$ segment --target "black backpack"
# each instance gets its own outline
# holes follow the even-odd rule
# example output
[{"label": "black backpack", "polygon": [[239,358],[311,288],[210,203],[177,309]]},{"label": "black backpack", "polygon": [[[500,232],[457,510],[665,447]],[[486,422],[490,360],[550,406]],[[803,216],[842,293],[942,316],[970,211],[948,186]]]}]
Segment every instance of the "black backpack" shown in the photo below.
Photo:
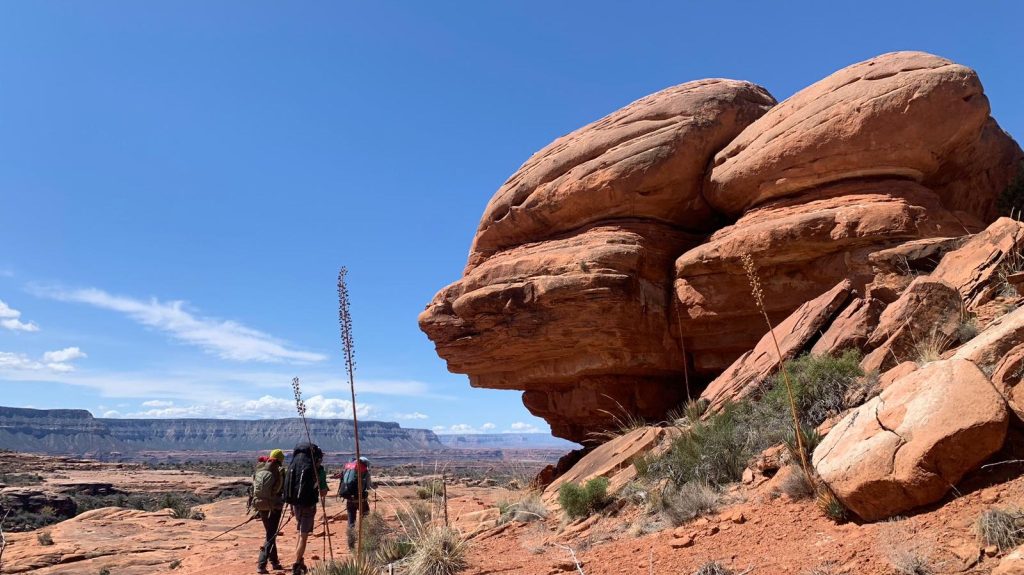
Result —
[{"label": "black backpack", "polygon": [[297,445],[294,449],[285,479],[283,496],[285,503],[307,507],[315,505],[319,499],[319,479],[315,461],[320,455],[320,451],[317,446],[304,442]]}]

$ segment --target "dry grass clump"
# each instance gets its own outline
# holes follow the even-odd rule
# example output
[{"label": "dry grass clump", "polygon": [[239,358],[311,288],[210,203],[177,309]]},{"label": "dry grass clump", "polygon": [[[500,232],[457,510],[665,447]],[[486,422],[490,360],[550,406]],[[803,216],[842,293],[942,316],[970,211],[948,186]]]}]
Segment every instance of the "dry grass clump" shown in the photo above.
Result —
[{"label": "dry grass clump", "polygon": [[342,561],[329,561],[316,564],[308,571],[308,575],[378,575],[379,571],[375,566],[353,559]]},{"label": "dry grass clump", "polygon": [[897,573],[904,575],[930,575],[935,573],[933,545],[921,537],[914,525],[906,520],[897,518],[890,521],[883,525],[879,532],[878,543],[880,552]]},{"label": "dry grass clump", "polygon": [[506,503],[498,506],[502,512],[498,523],[505,523],[511,521],[526,523],[546,518],[548,514],[548,510],[541,499],[539,494],[535,492],[531,492],[518,501]]},{"label": "dry grass clump", "polygon": [[422,532],[420,537],[413,541],[414,550],[409,559],[409,574],[414,575],[451,575],[465,568],[467,564],[465,559],[466,543],[458,532],[448,527],[432,526]]},{"label": "dry grass clump", "polygon": [[809,481],[801,468],[796,465],[790,465],[786,470],[786,474],[782,479],[778,488],[778,493],[787,495],[792,501],[807,499],[815,496],[815,486]]},{"label": "dry grass clump", "polygon": [[816,504],[820,511],[827,517],[837,523],[845,523],[848,519],[848,511],[845,506],[833,492],[827,486],[821,485],[816,488]]},{"label": "dry grass clump", "polygon": [[917,342],[914,348],[916,356],[916,362],[920,365],[924,365],[941,359],[941,355],[955,343],[954,338],[946,336],[934,329],[922,340]]},{"label": "dry grass clump", "polygon": [[47,531],[42,531],[37,534],[36,538],[40,545],[46,546],[50,546],[54,544],[51,534]]},{"label": "dry grass clump", "polygon": [[431,479],[423,484],[423,485],[417,488],[416,492],[417,498],[424,500],[442,497],[445,489],[444,482],[440,479]]},{"label": "dry grass clump", "polygon": [[733,575],[734,572],[716,561],[708,561],[696,570],[693,575]]},{"label": "dry grass clump", "polygon": [[980,541],[985,545],[996,545],[1002,553],[1016,547],[1024,542],[1024,511],[1017,509],[1002,509],[992,508],[982,513],[975,522],[974,529]]},{"label": "dry grass clump", "polygon": [[829,560],[824,562],[817,566],[809,570],[802,572],[802,575],[839,575],[840,571],[839,565],[834,561]]},{"label": "dry grass clump", "polygon": [[678,526],[693,520],[701,516],[713,513],[717,511],[720,498],[719,492],[709,485],[697,482],[689,482],[677,487],[670,484],[663,489],[657,502],[659,512],[674,526]]}]

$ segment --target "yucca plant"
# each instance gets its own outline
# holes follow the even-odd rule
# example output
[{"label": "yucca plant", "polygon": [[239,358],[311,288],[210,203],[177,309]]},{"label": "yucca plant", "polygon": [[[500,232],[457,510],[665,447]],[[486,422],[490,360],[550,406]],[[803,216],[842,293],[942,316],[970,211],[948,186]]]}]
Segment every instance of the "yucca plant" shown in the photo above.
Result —
[{"label": "yucca plant", "polygon": [[[343,266],[339,270],[337,287],[339,299],[339,318],[340,332],[345,362],[350,388],[353,419],[355,453],[357,462],[361,457],[360,441],[354,380],[354,373],[355,367],[353,326],[349,293],[346,280],[347,268]],[[356,534],[356,559],[361,558],[363,526],[362,513],[358,512],[356,516],[357,529]],[[356,473],[357,479],[357,509],[362,510],[364,503],[363,499],[364,495],[363,477],[362,473]]]},{"label": "yucca plant", "polygon": [[308,571],[309,575],[379,575],[379,571],[376,566],[361,562],[355,559],[351,559],[343,561],[330,561],[316,564]]},{"label": "yucca plant", "polygon": [[411,575],[453,575],[466,567],[467,563],[465,557],[467,544],[460,534],[452,528],[437,526],[423,531],[420,537],[413,541],[414,550],[409,560],[409,571]]}]

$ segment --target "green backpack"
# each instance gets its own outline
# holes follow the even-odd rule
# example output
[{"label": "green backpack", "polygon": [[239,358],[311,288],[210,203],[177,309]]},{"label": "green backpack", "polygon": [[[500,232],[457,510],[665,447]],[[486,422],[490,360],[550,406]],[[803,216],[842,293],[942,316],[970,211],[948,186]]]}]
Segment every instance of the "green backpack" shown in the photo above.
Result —
[{"label": "green backpack", "polygon": [[262,465],[255,470],[252,480],[252,485],[253,507],[260,511],[268,511],[273,510],[276,498],[274,490],[276,479],[275,474],[269,467],[269,465]]}]

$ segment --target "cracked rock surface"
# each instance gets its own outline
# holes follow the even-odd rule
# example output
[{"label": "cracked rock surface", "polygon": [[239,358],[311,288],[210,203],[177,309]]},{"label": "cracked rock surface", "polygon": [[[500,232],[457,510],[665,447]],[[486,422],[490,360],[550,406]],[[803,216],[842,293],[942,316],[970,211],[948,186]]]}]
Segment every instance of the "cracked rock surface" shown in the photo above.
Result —
[{"label": "cracked rock surface", "polygon": [[967,473],[997,451],[1004,443],[1009,419],[1007,407],[1000,394],[974,363],[958,358],[931,363],[896,380],[879,395],[846,415],[822,441],[813,454],[812,462],[820,477],[849,509],[866,521],[880,520],[939,500]]}]

